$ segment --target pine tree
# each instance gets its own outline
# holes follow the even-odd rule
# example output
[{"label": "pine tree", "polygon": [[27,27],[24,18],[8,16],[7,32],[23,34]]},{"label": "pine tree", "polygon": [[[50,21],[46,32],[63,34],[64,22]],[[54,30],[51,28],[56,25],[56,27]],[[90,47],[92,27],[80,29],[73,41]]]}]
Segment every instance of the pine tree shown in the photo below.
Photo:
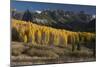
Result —
[{"label": "pine tree", "polygon": [[22,18],[23,21],[31,21],[32,22],[33,21],[32,18],[33,20],[31,12],[28,10],[27,9],[24,13],[23,17]]}]

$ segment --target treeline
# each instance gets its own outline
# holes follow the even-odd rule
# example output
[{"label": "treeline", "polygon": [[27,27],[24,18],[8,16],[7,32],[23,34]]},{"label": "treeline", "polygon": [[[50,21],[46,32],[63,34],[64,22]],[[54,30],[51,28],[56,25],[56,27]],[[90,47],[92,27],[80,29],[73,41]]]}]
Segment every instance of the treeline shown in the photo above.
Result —
[{"label": "treeline", "polygon": [[30,22],[27,23],[26,21],[14,20],[13,18],[12,23],[12,40],[14,41],[18,41],[27,43],[31,43],[35,45],[39,45],[37,44],[44,45],[59,46],[63,47],[67,47],[68,44],[71,44],[74,51],[75,46],[77,45],[79,48],[77,49],[81,49],[80,48],[79,45],[80,47],[79,43],[90,43],[95,42],[95,33],[79,32],[74,32],[68,31],[61,29],[56,29],[51,27],[43,26],[35,24],[34,24]]}]

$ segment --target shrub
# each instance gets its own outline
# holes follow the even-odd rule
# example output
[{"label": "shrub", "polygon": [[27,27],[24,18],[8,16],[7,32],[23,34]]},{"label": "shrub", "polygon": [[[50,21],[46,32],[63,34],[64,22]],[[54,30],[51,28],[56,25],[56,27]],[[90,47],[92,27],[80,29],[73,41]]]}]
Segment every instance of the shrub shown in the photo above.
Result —
[{"label": "shrub", "polygon": [[12,49],[12,55],[17,56],[23,53],[25,49],[26,48],[22,45],[17,44],[19,45],[14,45],[10,46],[12,47],[11,51]]},{"label": "shrub", "polygon": [[32,56],[45,57],[58,58],[59,56],[55,53],[49,50],[42,50],[34,48],[33,48],[27,51],[28,56],[29,55]]},{"label": "shrub", "polygon": [[12,35],[11,38],[12,36],[12,41],[20,41],[19,37],[19,33],[16,28],[13,27],[11,31],[12,31]]},{"label": "shrub", "polygon": [[73,52],[70,52],[69,55],[73,57],[78,58],[82,57],[85,58],[92,57],[93,55],[91,51],[91,53],[87,51],[88,52],[84,51],[77,51]]},{"label": "shrub", "polygon": [[65,52],[65,49],[63,48],[55,47],[51,49],[52,51],[53,52],[60,56],[64,56]]}]

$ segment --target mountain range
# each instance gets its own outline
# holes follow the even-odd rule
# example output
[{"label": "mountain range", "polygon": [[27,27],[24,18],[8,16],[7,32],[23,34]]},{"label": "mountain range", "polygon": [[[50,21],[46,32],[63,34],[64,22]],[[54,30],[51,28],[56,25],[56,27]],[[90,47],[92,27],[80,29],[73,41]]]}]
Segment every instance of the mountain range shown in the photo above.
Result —
[{"label": "mountain range", "polygon": [[12,9],[11,12],[11,16],[14,20],[15,19],[26,21],[31,21],[32,23],[36,23],[36,24],[48,26],[53,27],[59,29],[64,29],[73,31],[88,32],[95,32],[96,30],[95,31],[96,23],[96,15],[93,15],[87,14],[83,11],[78,12],[80,13],[76,13],[72,11],[56,10],[58,9],[54,10],[46,10],[38,11],[40,10],[32,11],[27,10],[25,11],[18,11],[14,9]]}]

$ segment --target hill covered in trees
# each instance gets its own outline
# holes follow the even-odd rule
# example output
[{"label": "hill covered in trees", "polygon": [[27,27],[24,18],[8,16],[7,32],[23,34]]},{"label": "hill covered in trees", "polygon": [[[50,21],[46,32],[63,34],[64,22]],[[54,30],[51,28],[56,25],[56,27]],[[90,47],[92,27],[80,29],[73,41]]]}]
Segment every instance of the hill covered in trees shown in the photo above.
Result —
[{"label": "hill covered in trees", "polygon": [[[81,32],[75,32],[69,31],[62,29],[57,29],[45,26],[43,26],[31,23],[32,22],[28,22],[16,20],[12,20],[12,40],[15,41],[23,42],[27,43],[29,42],[34,44],[49,45],[54,46],[58,46],[67,47],[68,44],[71,44],[72,45],[72,49],[74,49],[73,45],[74,46],[80,46],[77,44],[82,43],[89,44],[87,45],[92,46],[91,44],[89,45],[90,44],[88,43],[95,43],[95,33]],[[94,44],[93,44],[94,46],[96,45]],[[80,49],[79,47],[78,49]]]}]

